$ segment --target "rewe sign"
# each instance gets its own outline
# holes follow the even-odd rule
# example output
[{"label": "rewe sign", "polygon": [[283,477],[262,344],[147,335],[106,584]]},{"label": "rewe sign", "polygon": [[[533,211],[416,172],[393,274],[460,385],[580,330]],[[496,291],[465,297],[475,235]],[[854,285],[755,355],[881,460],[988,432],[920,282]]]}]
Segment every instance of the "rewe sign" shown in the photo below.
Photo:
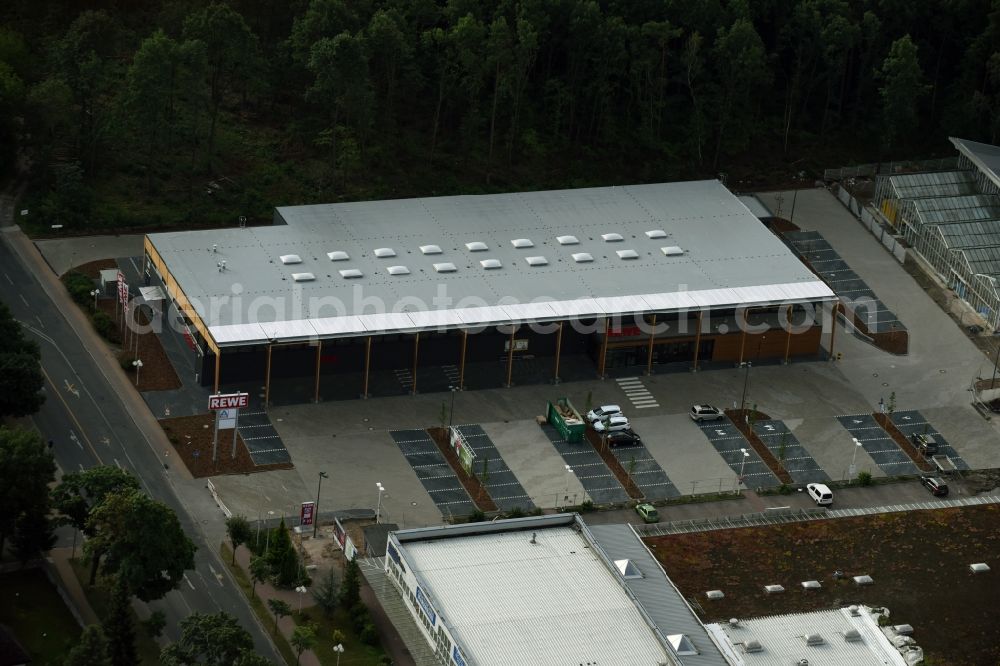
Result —
[{"label": "rewe sign", "polygon": [[248,393],[236,393],[234,394],[217,394],[209,396],[209,410],[214,411],[224,409],[236,409],[248,407]]}]

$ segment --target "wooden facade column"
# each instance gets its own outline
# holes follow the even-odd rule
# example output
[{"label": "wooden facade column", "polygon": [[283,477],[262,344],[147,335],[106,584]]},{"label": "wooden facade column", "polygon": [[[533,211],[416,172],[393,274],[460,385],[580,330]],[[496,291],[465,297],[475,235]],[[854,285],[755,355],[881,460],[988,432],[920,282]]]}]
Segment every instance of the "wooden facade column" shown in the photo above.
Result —
[{"label": "wooden facade column", "polygon": [[273,344],[269,343],[267,349],[265,383],[264,405],[266,410],[269,404],[270,382],[272,355],[272,350]]},{"label": "wooden facade column", "polygon": [[608,343],[609,318],[605,316],[604,321],[603,341],[602,339],[598,368],[598,374],[601,379],[604,379],[605,375],[606,358]]},{"label": "wooden facade column", "polygon": [[411,393],[415,395],[417,392],[417,372],[418,362],[419,346],[420,332],[415,333],[414,344],[413,363],[412,380]]},{"label": "wooden facade column", "polygon": [[840,306],[839,300],[834,303],[832,310],[832,319],[829,356],[831,360],[834,358],[834,345],[837,322],[837,316]]},{"label": "wooden facade column", "polygon": [[514,324],[511,324],[511,332],[509,342],[506,379],[505,387],[509,389],[512,385],[512,367],[515,343],[516,328]]},{"label": "wooden facade column", "polygon": [[218,394],[219,390],[220,382],[221,354],[221,349],[217,349],[215,354],[214,375],[214,389],[213,393]]},{"label": "wooden facade column", "polygon": [[315,377],[314,396],[314,402],[319,403],[320,378],[321,359],[322,351],[322,340],[317,340],[316,361]]},{"label": "wooden facade column", "polygon": [[655,334],[655,330],[657,319],[656,314],[653,314],[652,321],[652,326],[650,334],[648,349],[647,366],[646,372],[647,376],[652,374],[652,365]]},{"label": "wooden facade column", "polygon": [[693,360],[693,371],[698,371],[698,365],[700,349],[700,344],[702,329],[702,320],[704,311],[699,309],[697,318],[696,333]]},{"label": "wooden facade column", "polygon": [[460,356],[459,373],[458,390],[464,390],[464,377],[466,357],[468,331],[463,328],[462,333],[461,351]]},{"label": "wooden facade column", "polygon": [[789,363],[790,346],[792,334],[792,328],[791,323],[793,306],[790,305],[786,311],[786,341],[784,357],[784,363],[787,364]]},{"label": "wooden facade column", "polygon": [[554,383],[557,384],[560,382],[559,373],[561,350],[562,338],[564,322],[560,321],[557,332],[555,361],[554,378]]},{"label": "wooden facade column", "polygon": [[369,385],[369,376],[372,340],[372,336],[367,336],[365,346],[365,353],[362,398],[367,398],[369,395],[368,389]]},{"label": "wooden facade column", "polygon": [[[743,325],[741,328],[741,335],[740,346],[739,361],[738,365],[742,365],[744,357],[745,342],[746,336],[746,329],[748,325],[748,314],[747,309],[743,309]],[[741,320],[737,314],[736,323],[738,326]]]}]

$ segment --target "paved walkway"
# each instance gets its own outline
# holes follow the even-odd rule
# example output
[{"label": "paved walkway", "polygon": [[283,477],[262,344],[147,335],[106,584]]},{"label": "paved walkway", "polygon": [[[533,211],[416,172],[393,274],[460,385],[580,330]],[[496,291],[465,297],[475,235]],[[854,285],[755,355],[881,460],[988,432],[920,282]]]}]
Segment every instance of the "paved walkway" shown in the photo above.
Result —
[{"label": "paved walkway", "polygon": [[70,561],[72,554],[72,548],[53,548],[49,554],[49,558],[57,575],[61,580],[63,589],[69,597],[66,601],[74,606],[79,617],[85,625],[98,623],[99,619],[90,605],[84,592],[81,584],[72,568]]}]

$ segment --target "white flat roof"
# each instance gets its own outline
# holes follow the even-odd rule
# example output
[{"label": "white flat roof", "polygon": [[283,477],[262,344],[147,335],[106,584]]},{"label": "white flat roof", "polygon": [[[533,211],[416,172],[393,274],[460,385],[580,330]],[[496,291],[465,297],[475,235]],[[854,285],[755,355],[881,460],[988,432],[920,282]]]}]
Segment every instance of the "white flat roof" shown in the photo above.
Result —
[{"label": "white flat roof", "polygon": [[401,543],[411,569],[429,591],[435,607],[469,657],[477,663],[495,666],[523,666],[527,664],[628,664],[632,666],[656,666],[667,662],[669,657],[631,598],[580,533],[568,526],[539,528],[533,545],[531,530],[470,535],[453,538]]},{"label": "white flat roof", "polygon": [[[409,331],[464,325],[486,325],[660,311],[672,308],[728,307],[794,300],[833,300],[835,295],[817,278],[718,181],[689,182],[520,193],[327,204],[276,208],[276,217],[288,223],[264,227],[150,234],[149,240],[219,345]],[[310,272],[316,280],[296,283],[291,273]],[[480,260],[499,259],[502,267],[485,271]],[[527,256],[545,256],[547,265],[529,266]],[[284,266],[281,256],[297,254],[302,263]],[[440,245],[441,254],[423,255],[421,246]],[[391,247],[396,256],[379,259],[374,250]],[[531,239],[532,248],[514,248],[512,239]],[[454,263],[454,272],[436,272],[435,263]],[[571,254],[591,253],[593,262],[577,263]],[[557,237],[574,235],[580,243],[562,246]],[[409,274],[389,275],[388,266],[406,266]],[[682,247],[682,255],[666,256],[661,247]],[[618,250],[635,250],[637,259],[620,259]],[[359,270],[361,277],[342,278],[341,270]],[[332,252],[347,252],[348,260],[331,261]],[[468,243],[484,243],[488,250],[471,252]],[[620,234],[624,240],[611,242],[602,239],[608,233]],[[649,238],[648,231],[663,230],[667,236]]]},{"label": "white flat roof", "polygon": [[[733,666],[772,666],[776,664],[795,664],[806,658],[808,663],[828,666],[907,666],[906,660],[894,647],[865,607],[860,607],[859,615],[853,616],[847,608],[832,610],[762,617],[748,620],[739,619],[738,626],[733,627],[726,623],[705,625],[717,642],[729,651],[728,656]],[[746,652],[743,647],[748,641],[758,641],[761,651]],[[822,643],[811,645],[807,644],[806,635],[820,635]],[[859,640],[848,640],[844,635],[852,629],[858,632]]]}]

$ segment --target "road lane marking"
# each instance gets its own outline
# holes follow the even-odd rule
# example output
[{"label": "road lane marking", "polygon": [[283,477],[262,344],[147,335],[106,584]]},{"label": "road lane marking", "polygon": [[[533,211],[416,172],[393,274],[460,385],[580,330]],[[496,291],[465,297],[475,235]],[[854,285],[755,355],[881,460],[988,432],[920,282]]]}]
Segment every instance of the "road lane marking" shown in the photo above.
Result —
[{"label": "road lane marking", "polygon": [[185,572],[183,576],[183,577],[189,586],[191,590],[195,590],[196,588],[195,587],[188,577],[188,576]]},{"label": "road lane marking", "polygon": [[10,277],[5,271],[4,274],[5,277],[12,286],[14,283],[12,279]]},{"label": "road lane marking", "polygon": [[41,327],[44,328],[45,326],[41,319],[40,320],[40,316],[36,315],[36,319],[37,319]]},{"label": "road lane marking", "polygon": [[103,461],[92,445],[84,429],[79,422],[75,414],[59,391],[43,366],[39,365],[43,375],[52,387],[53,391],[74,423],[75,423],[92,454],[99,464],[104,465]]},{"label": "road lane marking", "polygon": [[81,450],[83,450],[83,447],[76,435],[74,431],[70,430],[70,440],[76,443]]},{"label": "road lane marking", "polygon": [[117,458],[113,458],[115,465],[120,469],[124,471],[124,469],[121,464],[118,460]]},{"label": "road lane marking", "polygon": [[208,565],[212,573],[215,577],[220,587],[224,587],[222,580],[222,575],[215,570],[213,566],[209,563]]},{"label": "road lane marking", "polygon": [[76,388],[74,384],[70,383],[68,379],[64,379],[66,390],[74,395],[78,398],[80,398],[80,391]]},{"label": "road lane marking", "polygon": [[19,294],[19,296],[26,306],[30,308],[31,307],[29,303],[23,294]]}]

